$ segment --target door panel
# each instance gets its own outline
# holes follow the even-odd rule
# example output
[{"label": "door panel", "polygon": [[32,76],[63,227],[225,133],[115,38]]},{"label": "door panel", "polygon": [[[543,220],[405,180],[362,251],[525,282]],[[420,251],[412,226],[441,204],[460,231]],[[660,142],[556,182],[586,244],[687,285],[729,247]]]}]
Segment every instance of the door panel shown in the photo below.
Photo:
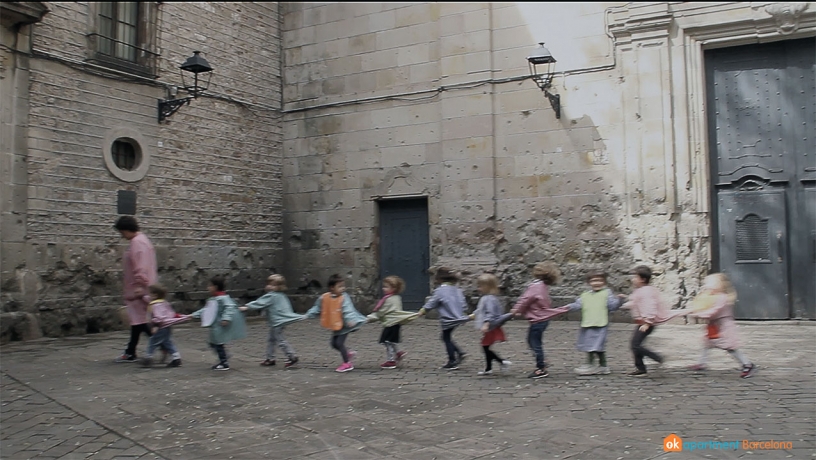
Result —
[{"label": "door panel", "polygon": [[[741,301],[737,313],[737,318],[816,318],[816,270],[812,253],[808,250],[813,244],[816,206],[813,190],[816,178],[816,37],[706,51],[705,57],[711,175],[713,181],[712,202],[712,233],[721,237],[713,239],[713,268],[733,274]],[[779,259],[744,260],[761,254],[766,250]],[[780,297],[780,287],[785,286],[785,298]],[[780,305],[764,305],[773,299]],[[759,241],[770,244],[765,248]]]},{"label": "door panel", "polygon": [[408,310],[418,310],[424,303],[425,298],[429,293],[429,279],[427,271],[429,266],[429,233],[427,200],[422,199],[379,201],[380,217],[380,280],[392,274],[401,277],[407,285],[402,295],[403,309]]},{"label": "door panel", "polygon": [[785,319],[789,317],[788,307],[787,256],[785,236],[785,195],[783,191],[727,191],[719,193],[719,208],[721,270],[730,277],[738,294],[735,316],[745,319]]}]

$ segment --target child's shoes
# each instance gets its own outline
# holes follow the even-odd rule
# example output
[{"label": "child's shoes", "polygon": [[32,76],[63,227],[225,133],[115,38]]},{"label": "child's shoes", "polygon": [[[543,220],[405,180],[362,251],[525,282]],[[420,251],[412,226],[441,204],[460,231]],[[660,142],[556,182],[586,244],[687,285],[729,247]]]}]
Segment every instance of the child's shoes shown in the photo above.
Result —
[{"label": "child's shoes", "polygon": [[688,370],[697,372],[704,371],[708,370],[707,366],[706,366],[702,364],[693,364],[695,365],[688,366]]},{"label": "child's shoes", "polygon": [[397,365],[396,361],[387,361],[383,363],[379,366],[383,369],[394,369],[398,366]]},{"label": "child's shoes", "polygon": [[753,376],[756,372],[756,367],[754,364],[750,364],[742,367],[741,378],[749,378]]},{"label": "child's shoes", "polygon": [[341,373],[350,371],[354,369],[354,368],[351,362],[347,362],[342,364],[334,371]]},{"label": "child's shoes", "polygon": [[396,354],[396,361],[397,363],[401,362],[401,361],[407,353],[406,351],[398,351]]},{"label": "child's shoes", "polygon": [[276,365],[276,361],[274,360],[267,359],[260,363],[261,366],[274,366]]},{"label": "child's shoes", "polygon": [[607,375],[611,374],[611,369],[607,366],[599,366],[597,370],[597,374]]},{"label": "child's shoes", "polygon": [[491,370],[483,370],[485,371],[480,371],[476,374],[480,376],[488,375],[492,375],[493,373],[493,371]]},{"label": "child's shoes", "polygon": [[598,371],[598,367],[593,365],[584,364],[573,370],[576,374],[584,376],[589,375],[595,375]]},{"label": "child's shoes", "polygon": [[228,364],[226,363],[220,363],[215,365],[210,369],[214,370],[219,371],[228,371],[230,368]]},{"label": "child's shoes", "polygon": [[169,364],[168,362],[167,367],[180,367],[182,364],[181,359],[173,359]]},{"label": "child's shoes", "polygon": [[289,368],[295,365],[296,365],[299,360],[298,357],[294,356],[286,360],[284,366],[285,368]]},{"label": "child's shoes", "polygon": [[509,371],[509,366],[513,363],[507,360],[503,360],[501,363],[501,372],[505,372]]}]

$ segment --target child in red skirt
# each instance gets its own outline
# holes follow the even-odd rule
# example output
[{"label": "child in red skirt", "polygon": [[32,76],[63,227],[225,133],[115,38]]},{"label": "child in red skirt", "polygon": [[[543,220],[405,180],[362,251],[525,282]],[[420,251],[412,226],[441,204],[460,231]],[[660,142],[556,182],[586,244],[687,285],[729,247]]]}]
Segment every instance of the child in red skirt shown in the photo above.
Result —
[{"label": "child in red skirt", "polygon": [[498,285],[498,280],[493,274],[482,274],[477,280],[477,289],[482,296],[479,300],[475,314],[475,326],[484,334],[481,343],[485,355],[486,363],[485,371],[479,371],[477,375],[492,375],[492,362],[495,361],[499,363],[503,372],[507,370],[511,362],[501,358],[490,348],[494,343],[506,341],[505,333],[501,327],[505,322],[512,318],[512,314],[504,314],[503,308],[497,296],[499,292]]}]

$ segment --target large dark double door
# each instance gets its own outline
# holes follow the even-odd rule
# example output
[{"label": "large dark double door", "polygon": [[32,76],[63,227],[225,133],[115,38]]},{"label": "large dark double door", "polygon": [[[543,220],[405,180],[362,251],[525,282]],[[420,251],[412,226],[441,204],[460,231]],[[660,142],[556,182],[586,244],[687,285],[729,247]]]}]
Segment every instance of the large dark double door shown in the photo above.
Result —
[{"label": "large dark double door", "polygon": [[730,275],[738,294],[737,317],[743,319],[816,318],[816,38],[807,38],[713,50],[705,53],[708,118],[713,187],[713,267]]}]

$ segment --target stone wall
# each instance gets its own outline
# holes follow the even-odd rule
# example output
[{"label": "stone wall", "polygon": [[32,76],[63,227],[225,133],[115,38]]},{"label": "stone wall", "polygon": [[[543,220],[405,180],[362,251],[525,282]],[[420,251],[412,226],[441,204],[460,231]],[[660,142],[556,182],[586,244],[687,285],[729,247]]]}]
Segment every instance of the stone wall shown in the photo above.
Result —
[{"label": "stone wall", "polygon": [[[655,280],[676,305],[685,300],[707,266],[707,226],[698,201],[678,199],[677,174],[684,175],[687,166],[677,159],[670,128],[671,108],[668,24],[649,35],[651,41],[618,45],[611,17],[621,3],[565,4],[481,3],[402,3],[398,4],[286,3],[284,17],[284,246],[287,252],[286,275],[299,280],[324,280],[332,273],[348,274],[350,290],[370,303],[377,295],[377,198],[419,195],[428,197],[433,265],[449,265],[463,271],[467,288],[478,273],[489,270],[500,275],[505,293],[513,300],[530,278],[529,270],[536,262],[552,259],[561,266],[566,282],[553,292],[558,302],[566,302],[583,289],[583,274],[595,266],[610,271],[615,289],[628,289],[628,272],[635,264],[649,264],[659,275]],[[559,61],[552,91],[561,95],[562,115],[558,120],[545,96],[530,79],[526,58],[541,40]]]},{"label": "stone wall", "polygon": [[[32,29],[28,131],[15,139],[26,146],[25,164],[14,171],[24,173],[27,186],[15,188],[14,204],[28,211],[24,225],[2,221],[2,312],[29,312],[39,323],[38,328],[47,336],[80,334],[120,328],[121,256],[127,244],[112,227],[117,217],[117,193],[122,190],[137,192],[136,218],[157,249],[161,282],[168,287],[181,311],[196,309],[205,295],[207,279],[216,274],[228,275],[229,291],[239,297],[259,294],[269,273],[281,270],[281,153],[279,12],[277,3],[159,3],[156,7],[156,79],[102,69],[87,62],[92,53],[86,35],[93,30],[94,3],[49,3],[50,12]],[[157,123],[157,99],[168,98],[167,86],[182,84],[178,67],[194,51],[201,51],[214,70],[207,96],[196,99],[161,124]],[[122,132],[138,138],[149,165],[145,178],[131,183],[119,179],[106,168],[102,152]],[[15,335],[8,331],[3,341]]]}]

